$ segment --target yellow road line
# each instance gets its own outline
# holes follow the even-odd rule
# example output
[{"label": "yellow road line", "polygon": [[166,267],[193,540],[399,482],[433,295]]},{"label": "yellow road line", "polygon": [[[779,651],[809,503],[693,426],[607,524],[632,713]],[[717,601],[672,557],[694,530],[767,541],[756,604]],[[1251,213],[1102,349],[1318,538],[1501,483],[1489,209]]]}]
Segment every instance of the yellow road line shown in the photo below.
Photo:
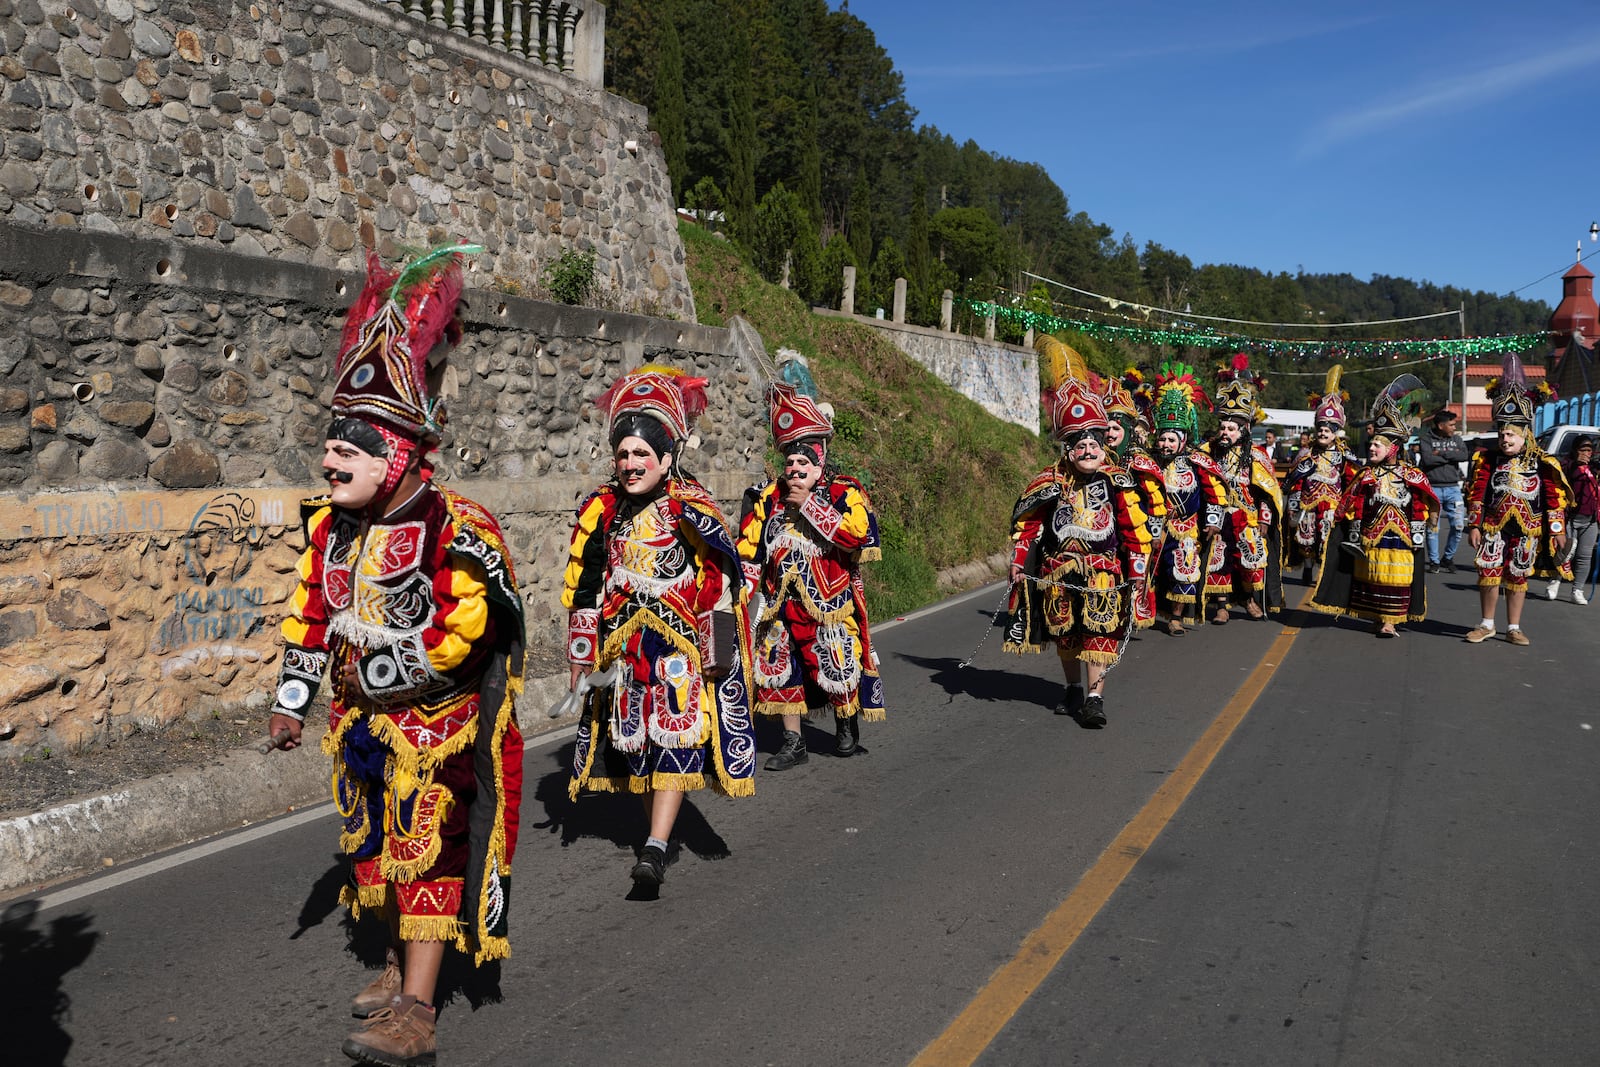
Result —
[{"label": "yellow road line", "polygon": [[1270,681],[1300,630],[1286,625],[1243,684],[1164,783],[1107,848],[1062,903],[1024,941],[1013,959],[999,968],[959,1016],[912,1061],[911,1067],[970,1067],[1066,954],[1181,806]]}]

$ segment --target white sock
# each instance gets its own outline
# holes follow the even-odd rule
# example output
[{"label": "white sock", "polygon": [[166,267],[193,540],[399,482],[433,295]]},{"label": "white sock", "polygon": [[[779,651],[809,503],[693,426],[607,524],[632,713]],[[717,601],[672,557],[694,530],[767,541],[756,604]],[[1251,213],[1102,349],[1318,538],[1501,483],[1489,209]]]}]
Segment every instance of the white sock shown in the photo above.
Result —
[{"label": "white sock", "polygon": [[1495,621],[1491,618],[1485,618],[1479,624],[1480,628],[1488,630],[1492,632],[1495,630]]},{"label": "white sock", "polygon": [[1508,632],[1516,631],[1520,631],[1520,624],[1508,624]]},{"label": "white sock", "polygon": [[668,850],[668,842],[654,837],[647,837],[646,847],[655,847],[659,849],[664,853]]}]

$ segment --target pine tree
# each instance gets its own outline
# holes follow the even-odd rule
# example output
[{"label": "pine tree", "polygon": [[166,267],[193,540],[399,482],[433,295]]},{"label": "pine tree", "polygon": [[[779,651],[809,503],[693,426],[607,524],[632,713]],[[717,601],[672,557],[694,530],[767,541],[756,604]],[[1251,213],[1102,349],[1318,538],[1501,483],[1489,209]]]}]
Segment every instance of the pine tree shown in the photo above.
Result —
[{"label": "pine tree", "polygon": [[919,166],[913,183],[912,197],[907,220],[907,234],[905,255],[909,282],[918,293],[925,291],[929,280],[929,270],[932,259],[929,238],[929,218],[927,208],[927,189],[926,180]]},{"label": "pine tree", "polygon": [[658,14],[660,26],[657,48],[652,115],[653,124],[660,136],[668,172],[676,200],[680,201],[688,180],[687,159],[686,101],[683,81],[684,69],[681,41],[675,22],[675,4],[670,0],[666,0]]},{"label": "pine tree", "polygon": [[728,98],[727,165],[729,223],[734,237],[742,242],[752,240],[756,203],[755,178],[757,146],[749,36],[743,15],[729,10],[733,20],[729,66],[726,73]]},{"label": "pine tree", "polygon": [[871,264],[873,245],[871,225],[870,188],[865,167],[859,167],[851,193],[847,212],[846,229],[854,256],[856,264]]}]

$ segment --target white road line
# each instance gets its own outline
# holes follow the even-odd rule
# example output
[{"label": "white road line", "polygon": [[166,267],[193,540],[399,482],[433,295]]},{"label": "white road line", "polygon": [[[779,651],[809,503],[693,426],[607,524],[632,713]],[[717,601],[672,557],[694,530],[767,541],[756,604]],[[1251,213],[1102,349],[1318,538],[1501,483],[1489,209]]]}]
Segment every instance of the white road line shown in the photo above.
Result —
[{"label": "white road line", "polygon": [[[34,896],[19,897],[7,902],[8,907],[24,901],[35,902],[40,913],[62,907],[82,899],[200,859],[334,815],[334,804],[330,800],[271,820],[249,828],[210,838],[119,870],[92,876],[56,891]],[[570,739],[577,732],[575,724],[532,738],[525,746],[525,755],[545,749]]]},{"label": "white road line", "polygon": [[[333,815],[333,803],[329,801],[269,820],[251,828],[211,838],[120,870],[90,877],[56,891],[12,899],[11,904],[32,900],[41,912],[57,909],[94,895],[138,880]],[[899,617],[870,626],[874,634],[960,605],[978,598],[995,596],[1004,584],[997,582]],[[525,748],[529,754],[569,740],[576,732],[576,724],[531,739]]]}]

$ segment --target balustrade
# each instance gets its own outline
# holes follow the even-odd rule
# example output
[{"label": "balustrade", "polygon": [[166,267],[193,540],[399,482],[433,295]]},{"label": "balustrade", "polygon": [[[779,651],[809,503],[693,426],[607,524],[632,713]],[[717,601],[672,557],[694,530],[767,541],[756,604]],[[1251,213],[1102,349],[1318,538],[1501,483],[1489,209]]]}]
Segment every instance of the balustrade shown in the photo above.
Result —
[{"label": "balustrade", "polygon": [[375,0],[400,9],[407,16],[452,33],[485,44],[602,88],[603,78],[604,6],[591,0]]}]

